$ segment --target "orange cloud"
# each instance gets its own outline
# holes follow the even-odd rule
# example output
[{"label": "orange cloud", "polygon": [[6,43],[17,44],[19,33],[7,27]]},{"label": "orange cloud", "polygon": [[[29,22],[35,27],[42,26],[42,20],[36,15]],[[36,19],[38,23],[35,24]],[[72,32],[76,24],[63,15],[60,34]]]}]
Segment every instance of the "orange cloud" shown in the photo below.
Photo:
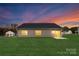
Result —
[{"label": "orange cloud", "polygon": [[67,22],[74,21],[72,22],[77,21],[79,21],[79,11],[77,10],[70,12],[67,14],[63,16],[59,17],[53,18],[54,20],[51,21],[54,22],[58,24],[61,24]]}]

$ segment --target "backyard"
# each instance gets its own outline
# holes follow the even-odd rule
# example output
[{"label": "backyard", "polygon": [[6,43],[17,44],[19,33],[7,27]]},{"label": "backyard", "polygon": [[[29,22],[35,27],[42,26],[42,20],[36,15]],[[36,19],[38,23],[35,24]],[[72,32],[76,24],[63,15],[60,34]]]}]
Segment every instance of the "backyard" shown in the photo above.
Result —
[{"label": "backyard", "polygon": [[46,37],[47,38],[43,37],[42,38],[38,37],[37,38],[31,37],[28,38],[24,37],[2,37],[1,35],[0,40],[0,55],[3,56],[12,56],[10,55],[15,56],[52,56],[67,55],[75,55],[73,56],[78,55],[79,55],[79,35],[65,35],[64,37],[68,38],[66,39],[57,39]]}]

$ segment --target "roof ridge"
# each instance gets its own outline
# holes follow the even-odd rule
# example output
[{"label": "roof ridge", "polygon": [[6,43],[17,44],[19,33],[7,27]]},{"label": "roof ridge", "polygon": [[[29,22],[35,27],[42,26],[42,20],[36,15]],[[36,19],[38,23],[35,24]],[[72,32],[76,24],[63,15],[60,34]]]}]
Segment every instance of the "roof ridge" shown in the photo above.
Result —
[{"label": "roof ridge", "polygon": [[57,24],[55,23],[21,23],[24,24]]}]

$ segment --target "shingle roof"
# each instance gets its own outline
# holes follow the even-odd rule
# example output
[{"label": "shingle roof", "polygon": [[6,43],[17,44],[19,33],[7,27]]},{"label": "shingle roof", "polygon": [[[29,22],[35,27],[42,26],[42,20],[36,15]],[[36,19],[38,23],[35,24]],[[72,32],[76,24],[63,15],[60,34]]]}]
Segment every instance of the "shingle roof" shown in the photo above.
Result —
[{"label": "shingle roof", "polygon": [[56,28],[62,28],[60,26],[54,23],[25,23],[21,24],[21,25],[16,28],[18,29],[43,29]]}]

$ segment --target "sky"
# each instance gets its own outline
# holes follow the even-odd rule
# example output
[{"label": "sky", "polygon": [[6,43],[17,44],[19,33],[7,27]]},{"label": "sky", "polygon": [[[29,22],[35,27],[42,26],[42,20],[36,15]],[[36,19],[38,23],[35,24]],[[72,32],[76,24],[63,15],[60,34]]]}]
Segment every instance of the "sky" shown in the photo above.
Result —
[{"label": "sky", "polygon": [[62,26],[69,26],[67,27],[75,26],[79,26],[79,4],[75,3],[77,4],[73,3],[75,4],[72,3],[68,4],[69,3],[41,3],[43,4],[39,3],[24,3],[26,4],[22,3],[24,4],[20,3],[15,3],[17,4],[13,3],[0,3],[0,24],[14,24],[29,23],[55,23]]}]

